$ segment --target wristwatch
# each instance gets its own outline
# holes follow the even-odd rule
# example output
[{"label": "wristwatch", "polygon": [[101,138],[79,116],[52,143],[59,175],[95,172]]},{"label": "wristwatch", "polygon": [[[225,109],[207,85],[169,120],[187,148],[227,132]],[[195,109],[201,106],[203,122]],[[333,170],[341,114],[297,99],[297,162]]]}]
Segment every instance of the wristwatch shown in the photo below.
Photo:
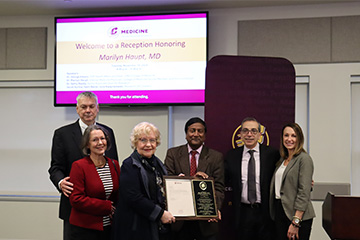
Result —
[{"label": "wristwatch", "polygon": [[299,218],[294,218],[293,220],[296,225],[300,225],[301,221]]},{"label": "wristwatch", "polygon": [[300,227],[300,223],[303,221],[299,218],[300,217],[294,216],[292,221],[291,224],[295,227],[299,228]]}]

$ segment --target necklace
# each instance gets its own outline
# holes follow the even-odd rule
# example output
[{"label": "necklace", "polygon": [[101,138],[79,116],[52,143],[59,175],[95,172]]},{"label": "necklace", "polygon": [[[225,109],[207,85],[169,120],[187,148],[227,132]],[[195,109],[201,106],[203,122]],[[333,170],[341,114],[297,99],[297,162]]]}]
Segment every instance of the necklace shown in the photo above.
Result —
[{"label": "necklace", "polygon": [[91,157],[91,159],[93,162],[95,166],[95,167],[100,168],[104,167],[106,163],[106,160],[102,157],[99,162],[101,163],[96,163],[96,161],[94,161]]},{"label": "necklace", "polygon": [[105,166],[106,162],[102,163],[98,165],[95,165],[95,167],[99,168],[103,168]]},{"label": "necklace", "polygon": [[284,160],[284,164],[286,167],[291,160],[293,158],[289,156],[288,158]]}]

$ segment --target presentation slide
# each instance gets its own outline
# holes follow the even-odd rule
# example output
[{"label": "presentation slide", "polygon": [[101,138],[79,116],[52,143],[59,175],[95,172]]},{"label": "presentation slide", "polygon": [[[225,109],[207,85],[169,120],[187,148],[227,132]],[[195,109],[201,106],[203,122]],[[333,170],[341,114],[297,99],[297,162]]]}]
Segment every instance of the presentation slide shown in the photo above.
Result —
[{"label": "presentation slide", "polygon": [[207,13],[185,13],[183,14],[143,15],[135,16],[99,17],[73,18],[56,18],[56,42],[55,105],[72,105],[76,103],[76,96],[82,91],[91,91],[97,94],[100,104],[116,105],[147,104],[199,104],[204,103],[205,89],[205,74],[207,58]]}]

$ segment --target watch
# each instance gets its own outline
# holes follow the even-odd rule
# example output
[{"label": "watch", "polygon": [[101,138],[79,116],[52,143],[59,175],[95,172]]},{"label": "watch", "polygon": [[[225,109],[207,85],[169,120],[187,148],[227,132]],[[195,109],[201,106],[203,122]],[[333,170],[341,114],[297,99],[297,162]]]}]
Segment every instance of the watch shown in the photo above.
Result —
[{"label": "watch", "polygon": [[293,216],[293,219],[291,223],[293,226],[299,228],[300,226],[300,224],[302,221],[299,217],[295,216]]},{"label": "watch", "polygon": [[293,220],[296,225],[300,225],[301,220],[298,218],[294,218]]}]

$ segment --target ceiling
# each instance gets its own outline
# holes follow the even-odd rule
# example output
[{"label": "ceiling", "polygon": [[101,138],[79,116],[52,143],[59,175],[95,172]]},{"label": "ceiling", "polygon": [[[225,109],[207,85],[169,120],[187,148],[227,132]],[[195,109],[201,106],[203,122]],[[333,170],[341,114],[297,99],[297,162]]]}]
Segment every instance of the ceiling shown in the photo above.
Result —
[{"label": "ceiling", "polygon": [[0,0],[0,16],[23,15],[52,15],[79,14],[118,13],[133,12],[164,11],[187,10],[206,10],[214,8],[233,8],[254,7],[277,6],[299,5],[316,4],[354,2],[359,2],[360,0],[276,0],[237,0],[233,1],[225,0]]}]

